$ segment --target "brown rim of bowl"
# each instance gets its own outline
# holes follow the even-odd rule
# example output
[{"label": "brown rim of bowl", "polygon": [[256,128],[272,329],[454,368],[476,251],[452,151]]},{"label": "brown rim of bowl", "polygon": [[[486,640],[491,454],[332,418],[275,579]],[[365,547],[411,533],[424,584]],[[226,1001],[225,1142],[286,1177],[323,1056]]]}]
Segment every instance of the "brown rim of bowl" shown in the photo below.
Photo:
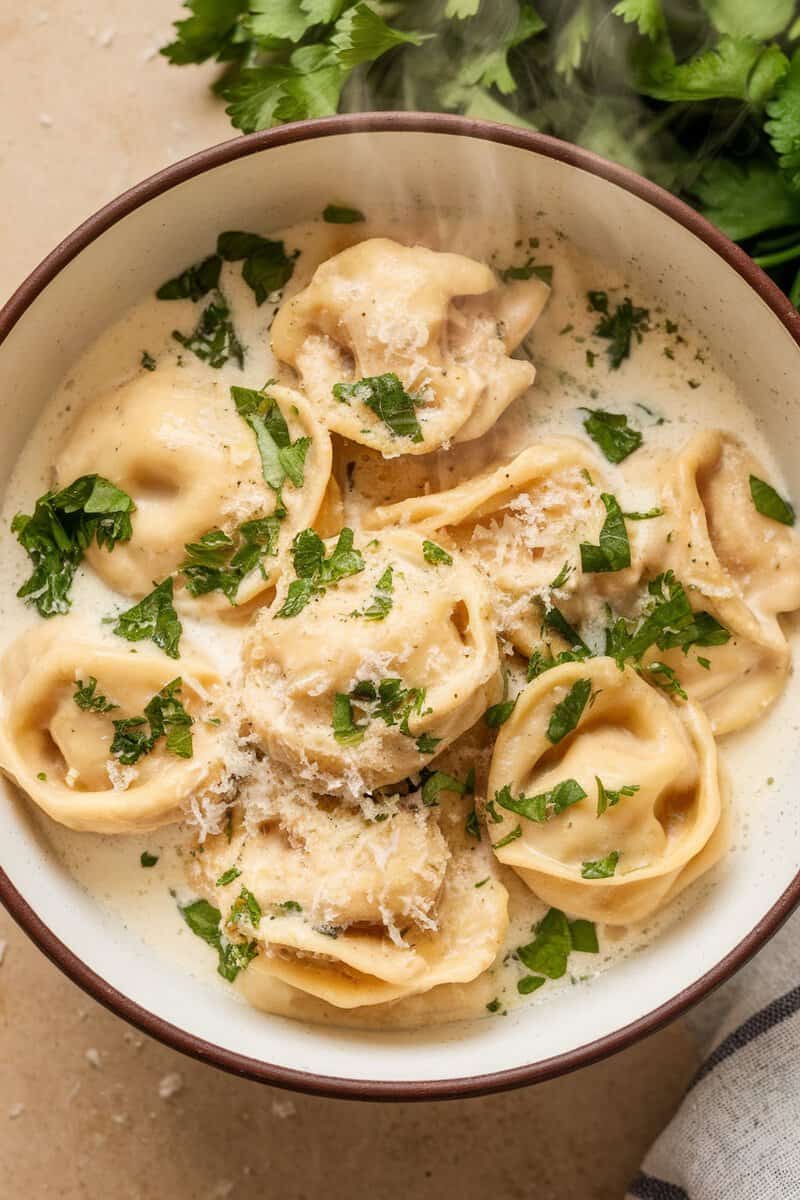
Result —
[{"label": "brown rim of bowl", "polygon": [[[433,1081],[372,1081],[318,1075],[266,1063],[219,1047],[182,1030],[136,1004],[93,972],[45,926],[0,868],[0,899],[18,924],[53,963],[89,995],[145,1033],[186,1054],[237,1075],[276,1086],[329,1097],[368,1100],[425,1100],[463,1098],[541,1082],[596,1062],[623,1049],[668,1024],[730,977],[773,935],[800,901],[800,872],[769,911],[737,946],[699,979],[654,1010],[613,1033],[537,1063],[488,1074]],[[344,115],[297,123],[227,141],[197,153],[147,178],[96,212],[67,237],[33,271],[0,311],[0,345],[43,288],[92,241],[130,212],[178,184],[228,162],[270,148],[333,135],[368,132],[408,132],[441,133],[486,140],[538,153],[602,178],[639,197],[689,230],[734,268],[771,309],[800,347],[800,313],[750,256],[686,204],[668,192],[630,170],[570,144],[536,132],[445,114],[388,112]]]}]

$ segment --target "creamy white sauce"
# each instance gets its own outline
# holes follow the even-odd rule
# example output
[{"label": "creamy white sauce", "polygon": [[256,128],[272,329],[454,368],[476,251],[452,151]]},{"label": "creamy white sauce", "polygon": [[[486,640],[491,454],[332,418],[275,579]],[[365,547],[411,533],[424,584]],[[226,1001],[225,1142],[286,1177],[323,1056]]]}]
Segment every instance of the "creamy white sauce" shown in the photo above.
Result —
[{"label": "creamy white sauce", "polygon": [[[584,437],[580,405],[622,411],[643,431],[647,448],[677,449],[698,429],[728,429],[743,438],[779,484],[780,472],[753,413],[703,341],[682,325],[678,315],[660,311],[654,298],[627,287],[623,277],[578,253],[557,234],[533,227],[520,239],[486,225],[449,227],[406,213],[354,226],[331,226],[318,222],[283,230],[287,250],[301,251],[288,291],[300,290],[319,262],[353,242],[378,234],[486,259],[499,268],[523,264],[531,254],[539,264],[553,265],[553,293],[526,346],[538,373],[534,388],[507,411],[489,436],[459,449],[460,461],[470,472],[543,436],[564,433]],[[258,308],[235,263],[224,265],[221,286],[231,306],[235,328],[247,352],[243,371],[231,362],[216,372],[176,344],[172,330],[192,331],[205,302],[160,302],[149,296],[84,352],[45,408],[11,475],[0,513],[0,560],[5,564],[0,586],[0,652],[24,630],[42,619],[14,593],[29,573],[29,562],[10,531],[10,522],[17,511],[32,511],[36,498],[52,484],[52,463],[65,432],[85,404],[140,372],[145,350],[161,364],[178,359],[189,377],[257,388],[280,371],[269,348],[268,331],[276,305],[269,302]],[[185,877],[189,840],[185,830],[169,828],[150,835],[114,837],[72,832],[36,813],[41,835],[82,887],[153,951],[205,979],[214,975],[215,955],[188,930],[177,909],[192,893]],[[599,926],[601,954],[572,953],[567,974],[522,1002],[516,991],[519,966],[502,962],[518,945],[531,940],[531,928],[546,910],[508,869],[502,870],[510,895],[511,928],[498,963],[473,984],[439,988],[435,1005],[424,995],[380,1010],[341,1012],[276,982],[269,1000],[270,1009],[313,1020],[354,1026],[387,1024],[402,1026],[448,1020],[482,1011],[496,997],[501,1008],[517,1003],[547,1004],[578,979],[606,969],[618,959],[636,952],[714,884],[714,871],[654,918],[623,930]],[[756,819],[769,794],[768,778],[779,780],[788,766],[787,724],[794,721],[800,689],[793,674],[785,693],[763,721],[721,742],[721,758],[733,781],[733,856],[747,853],[748,821]],[[586,290],[608,290],[613,305],[629,293],[635,303],[650,308],[650,328],[619,371],[609,371],[604,342],[591,336],[598,314],[587,311]],[[224,676],[237,658],[240,634],[233,624],[182,617],[186,638],[204,652]],[[98,621],[131,601],[113,593],[90,570],[80,567],[72,589],[73,611]],[[414,460],[409,477],[435,490],[453,481],[445,452]],[[603,464],[623,508],[645,510],[658,502],[655,492],[627,486],[612,464]],[[139,860],[143,850],[158,856],[158,864],[145,870]],[[667,319],[677,319],[680,328],[667,333]],[[540,238],[538,247],[528,247],[527,233]]]}]

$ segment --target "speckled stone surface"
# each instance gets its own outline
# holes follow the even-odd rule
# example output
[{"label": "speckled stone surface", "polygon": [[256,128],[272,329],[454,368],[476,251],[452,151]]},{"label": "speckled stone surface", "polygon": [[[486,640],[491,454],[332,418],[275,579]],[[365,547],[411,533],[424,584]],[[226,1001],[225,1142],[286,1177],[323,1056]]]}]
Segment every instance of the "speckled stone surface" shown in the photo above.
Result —
[{"label": "speckled stone surface", "polygon": [[[13,1200],[60,1197],[64,1200],[260,1200],[362,1197],[380,1200],[498,1197],[502,1200],[618,1200],[648,1143],[675,1109],[696,1062],[692,1039],[679,1023],[613,1059],[550,1084],[500,1096],[439,1104],[356,1104],[298,1096],[239,1080],[195,1063],[144,1037],[89,999],[57,971],[0,911],[0,942],[6,942],[0,973],[0,1194]],[[177,0],[54,0],[39,7],[0,4],[0,178],[5,220],[0,225],[0,297],[6,298],[38,260],[85,217],[128,186],[162,166],[232,134],[223,110],[205,88],[214,71],[170,68],[157,54],[177,13]]]}]

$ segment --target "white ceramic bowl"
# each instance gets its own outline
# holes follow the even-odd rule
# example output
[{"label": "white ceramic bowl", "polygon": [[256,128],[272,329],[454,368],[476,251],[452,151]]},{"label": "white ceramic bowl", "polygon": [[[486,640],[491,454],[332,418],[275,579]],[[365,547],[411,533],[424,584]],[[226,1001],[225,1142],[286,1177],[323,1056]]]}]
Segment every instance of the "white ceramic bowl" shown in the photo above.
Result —
[{"label": "white ceramic bowl", "polygon": [[[591,253],[621,266],[669,311],[703,333],[758,412],[794,494],[800,494],[800,424],[792,403],[800,368],[800,316],[745,254],[674,197],[621,167],[542,135],[453,117],[382,114],[324,119],[237,139],[189,158],[139,185],[89,219],[42,263],[0,313],[0,398],[4,435],[0,447],[0,487],[46,400],[70,364],[106,325],[213,242],[220,228],[271,230],[319,213],[332,196],[354,197],[366,209],[412,197],[424,206],[514,217],[539,213]],[[483,1020],[414,1033],[345,1031],[308,1026],[256,1012],[162,961],[95,903],[58,864],[30,818],[27,805],[7,783],[0,784],[0,897],[28,934],[73,980],[117,1013],[176,1048],[235,1072],[276,1084],[341,1096],[415,1098],[465,1095],[541,1080],[613,1053],[676,1016],[733,972],[773,933],[800,898],[800,825],[796,800],[800,770],[797,762],[776,783],[771,803],[751,824],[749,850],[685,916],[648,947],[587,984],[561,993],[558,1004],[520,1008],[503,1020]]]}]

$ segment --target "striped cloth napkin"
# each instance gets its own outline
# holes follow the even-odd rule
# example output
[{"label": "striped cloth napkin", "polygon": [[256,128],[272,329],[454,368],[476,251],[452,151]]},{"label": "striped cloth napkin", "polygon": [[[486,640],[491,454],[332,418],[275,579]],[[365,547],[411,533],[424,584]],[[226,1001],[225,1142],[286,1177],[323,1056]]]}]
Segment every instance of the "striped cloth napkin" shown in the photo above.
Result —
[{"label": "striped cloth napkin", "polygon": [[703,1043],[704,1061],[689,1086],[678,1112],[653,1145],[628,1192],[628,1200],[800,1200],[800,915],[799,911],[743,971],[695,1010],[688,1020]]}]

